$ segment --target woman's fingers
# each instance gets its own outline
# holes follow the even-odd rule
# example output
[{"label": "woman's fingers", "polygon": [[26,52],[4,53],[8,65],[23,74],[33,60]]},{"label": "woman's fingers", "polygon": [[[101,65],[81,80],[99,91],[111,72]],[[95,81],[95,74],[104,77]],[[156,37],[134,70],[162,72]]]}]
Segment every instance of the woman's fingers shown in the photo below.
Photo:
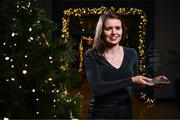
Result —
[{"label": "woman's fingers", "polygon": [[143,80],[147,81],[148,82],[152,80],[152,79],[145,76],[142,76]]},{"label": "woman's fingers", "polygon": [[169,79],[165,76],[163,76],[161,77],[165,80],[167,80]]},{"label": "woman's fingers", "polygon": [[153,86],[155,84],[151,83],[152,79],[147,77],[143,76],[143,80],[146,81],[143,83],[147,86]]},{"label": "woman's fingers", "polygon": [[163,75],[159,76],[158,76],[153,79],[163,80],[167,80],[166,81],[169,79],[165,76],[161,76]]},{"label": "woman's fingers", "polygon": [[142,76],[142,83],[143,87],[147,87],[155,85],[149,82],[152,80],[152,79],[145,76]]},{"label": "woman's fingers", "polygon": [[144,85],[148,87],[149,86],[153,86],[154,84],[149,81],[151,80],[147,81],[144,81]]}]

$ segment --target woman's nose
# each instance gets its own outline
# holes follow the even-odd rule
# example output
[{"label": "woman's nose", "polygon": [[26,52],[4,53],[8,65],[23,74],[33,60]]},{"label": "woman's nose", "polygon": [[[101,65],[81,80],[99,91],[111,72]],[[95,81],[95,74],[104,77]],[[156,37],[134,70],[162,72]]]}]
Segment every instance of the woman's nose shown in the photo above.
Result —
[{"label": "woman's nose", "polygon": [[116,34],[117,30],[116,32],[116,29],[112,29],[112,34]]}]

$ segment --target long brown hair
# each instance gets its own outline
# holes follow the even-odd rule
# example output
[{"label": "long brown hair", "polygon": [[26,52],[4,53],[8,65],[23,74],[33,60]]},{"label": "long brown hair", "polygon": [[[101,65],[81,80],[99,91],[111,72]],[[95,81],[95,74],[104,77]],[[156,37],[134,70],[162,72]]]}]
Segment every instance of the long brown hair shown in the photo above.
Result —
[{"label": "long brown hair", "polygon": [[123,33],[122,37],[121,42],[125,39],[126,29],[124,21],[125,20],[121,19],[123,18],[110,11],[109,11],[105,13],[100,16],[97,24],[95,32],[94,43],[92,49],[96,55],[100,57],[100,55],[101,57],[105,49],[106,44],[104,40],[102,38],[103,30],[104,26],[104,22],[108,19],[110,18],[113,19],[111,18],[115,19],[119,19],[120,20],[122,25]]}]

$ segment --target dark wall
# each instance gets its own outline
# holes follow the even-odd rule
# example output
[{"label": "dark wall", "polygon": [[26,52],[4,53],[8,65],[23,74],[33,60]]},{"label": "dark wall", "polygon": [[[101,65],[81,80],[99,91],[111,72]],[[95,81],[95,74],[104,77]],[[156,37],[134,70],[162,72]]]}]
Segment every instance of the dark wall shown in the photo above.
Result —
[{"label": "dark wall", "polygon": [[165,68],[165,73],[169,78],[170,79],[172,84],[166,89],[162,90],[155,90],[155,96],[158,97],[162,98],[167,97],[175,97],[175,89],[174,89],[176,85],[175,83],[176,79],[180,78],[180,66],[177,66],[174,61],[174,59],[176,59],[174,55],[168,51],[174,51],[180,54],[180,13],[179,15],[180,7],[180,1],[178,0],[156,0],[155,7],[155,44],[158,50],[159,48],[160,52],[161,62],[164,66]]}]

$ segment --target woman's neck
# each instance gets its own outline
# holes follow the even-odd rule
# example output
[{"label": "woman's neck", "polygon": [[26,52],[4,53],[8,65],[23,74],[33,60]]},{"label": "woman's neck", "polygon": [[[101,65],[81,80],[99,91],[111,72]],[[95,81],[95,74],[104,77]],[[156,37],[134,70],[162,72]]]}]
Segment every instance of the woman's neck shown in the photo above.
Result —
[{"label": "woman's neck", "polygon": [[104,51],[105,56],[107,54],[115,55],[120,53],[119,52],[121,48],[121,46],[117,45],[112,47],[107,47]]}]

